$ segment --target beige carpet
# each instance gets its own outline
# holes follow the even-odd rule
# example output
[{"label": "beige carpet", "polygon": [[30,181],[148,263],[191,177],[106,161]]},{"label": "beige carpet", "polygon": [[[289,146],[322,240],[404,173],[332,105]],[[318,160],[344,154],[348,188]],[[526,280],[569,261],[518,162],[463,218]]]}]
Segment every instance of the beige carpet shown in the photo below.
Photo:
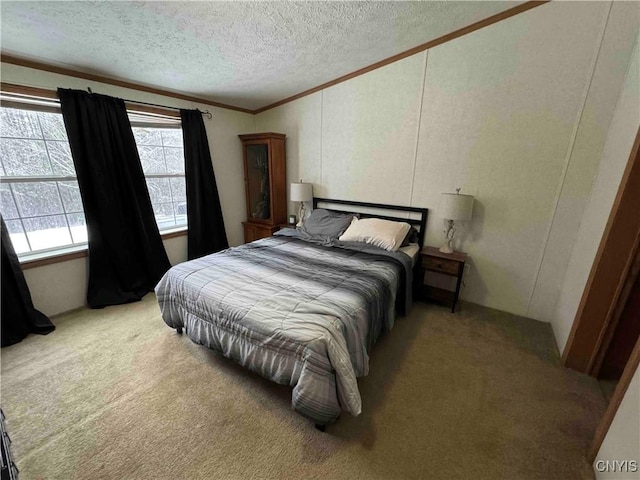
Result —
[{"label": "beige carpet", "polygon": [[379,342],[372,354],[370,375],[359,382],[363,400],[363,414],[356,418],[346,414],[324,434],[290,408],[290,388],[271,383],[179,335],[164,324],[152,294],[141,302],[102,310],[81,310],[55,319],[58,329],[48,337],[31,336],[21,343],[2,350],[2,402],[22,480],[33,479],[429,479],[573,479],[594,478],[584,455],[606,403],[595,379],[561,368],[549,325],[468,304],[454,315],[439,306],[418,304],[409,317],[399,319],[393,331]]}]

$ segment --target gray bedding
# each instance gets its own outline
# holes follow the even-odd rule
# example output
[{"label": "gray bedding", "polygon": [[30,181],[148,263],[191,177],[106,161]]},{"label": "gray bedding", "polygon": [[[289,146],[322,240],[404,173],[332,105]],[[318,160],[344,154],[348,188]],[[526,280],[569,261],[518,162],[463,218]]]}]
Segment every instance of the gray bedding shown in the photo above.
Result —
[{"label": "gray bedding", "polygon": [[357,416],[362,408],[356,378],[368,374],[370,349],[382,332],[390,330],[394,323],[396,299],[400,310],[408,310],[411,280],[411,261],[407,255],[358,244],[319,245],[308,239],[303,241],[293,229],[278,236],[267,238],[174,266],[166,274],[155,288],[164,321],[173,328],[184,327],[192,341],[206,346],[273,381],[293,386],[292,405],[295,410],[319,424],[326,424],[336,420],[343,409]]}]

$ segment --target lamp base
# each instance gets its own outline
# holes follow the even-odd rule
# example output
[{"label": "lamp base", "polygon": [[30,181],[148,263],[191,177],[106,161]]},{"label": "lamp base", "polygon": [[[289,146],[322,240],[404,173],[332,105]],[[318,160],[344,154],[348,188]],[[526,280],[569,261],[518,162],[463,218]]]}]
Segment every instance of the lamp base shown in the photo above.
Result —
[{"label": "lamp base", "polygon": [[447,254],[450,254],[454,252],[450,245],[446,244],[447,245],[443,245],[439,250],[439,252]]},{"label": "lamp base", "polygon": [[439,250],[441,253],[450,254],[454,252],[454,251],[451,245],[455,236],[454,220],[448,219],[446,225],[446,227],[444,231],[445,235],[445,243]]},{"label": "lamp base", "polygon": [[305,207],[304,202],[300,202],[299,210],[298,214],[299,216],[299,220],[297,224],[296,223],[296,227],[301,227],[304,225]]}]

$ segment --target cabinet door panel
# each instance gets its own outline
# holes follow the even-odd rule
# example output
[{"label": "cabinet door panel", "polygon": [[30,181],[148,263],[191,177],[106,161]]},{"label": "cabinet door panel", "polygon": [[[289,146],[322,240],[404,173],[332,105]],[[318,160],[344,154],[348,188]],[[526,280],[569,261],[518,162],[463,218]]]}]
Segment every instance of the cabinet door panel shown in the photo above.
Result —
[{"label": "cabinet door panel", "polygon": [[270,179],[268,148],[268,144],[264,143],[262,144],[256,144],[246,145],[246,183],[248,202],[248,217],[251,219],[263,220],[267,221],[271,220],[271,196],[269,179]]}]

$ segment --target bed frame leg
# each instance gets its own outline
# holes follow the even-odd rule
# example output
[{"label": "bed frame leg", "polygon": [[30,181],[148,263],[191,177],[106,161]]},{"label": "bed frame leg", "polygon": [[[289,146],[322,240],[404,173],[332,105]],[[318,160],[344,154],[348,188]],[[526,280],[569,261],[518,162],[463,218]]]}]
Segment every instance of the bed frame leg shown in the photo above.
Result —
[{"label": "bed frame leg", "polygon": [[323,432],[325,432],[326,428],[326,425],[315,424],[315,428],[320,431]]},{"label": "bed frame leg", "polygon": [[182,334],[183,332],[183,328],[181,327],[177,327],[176,331],[178,334]]}]

